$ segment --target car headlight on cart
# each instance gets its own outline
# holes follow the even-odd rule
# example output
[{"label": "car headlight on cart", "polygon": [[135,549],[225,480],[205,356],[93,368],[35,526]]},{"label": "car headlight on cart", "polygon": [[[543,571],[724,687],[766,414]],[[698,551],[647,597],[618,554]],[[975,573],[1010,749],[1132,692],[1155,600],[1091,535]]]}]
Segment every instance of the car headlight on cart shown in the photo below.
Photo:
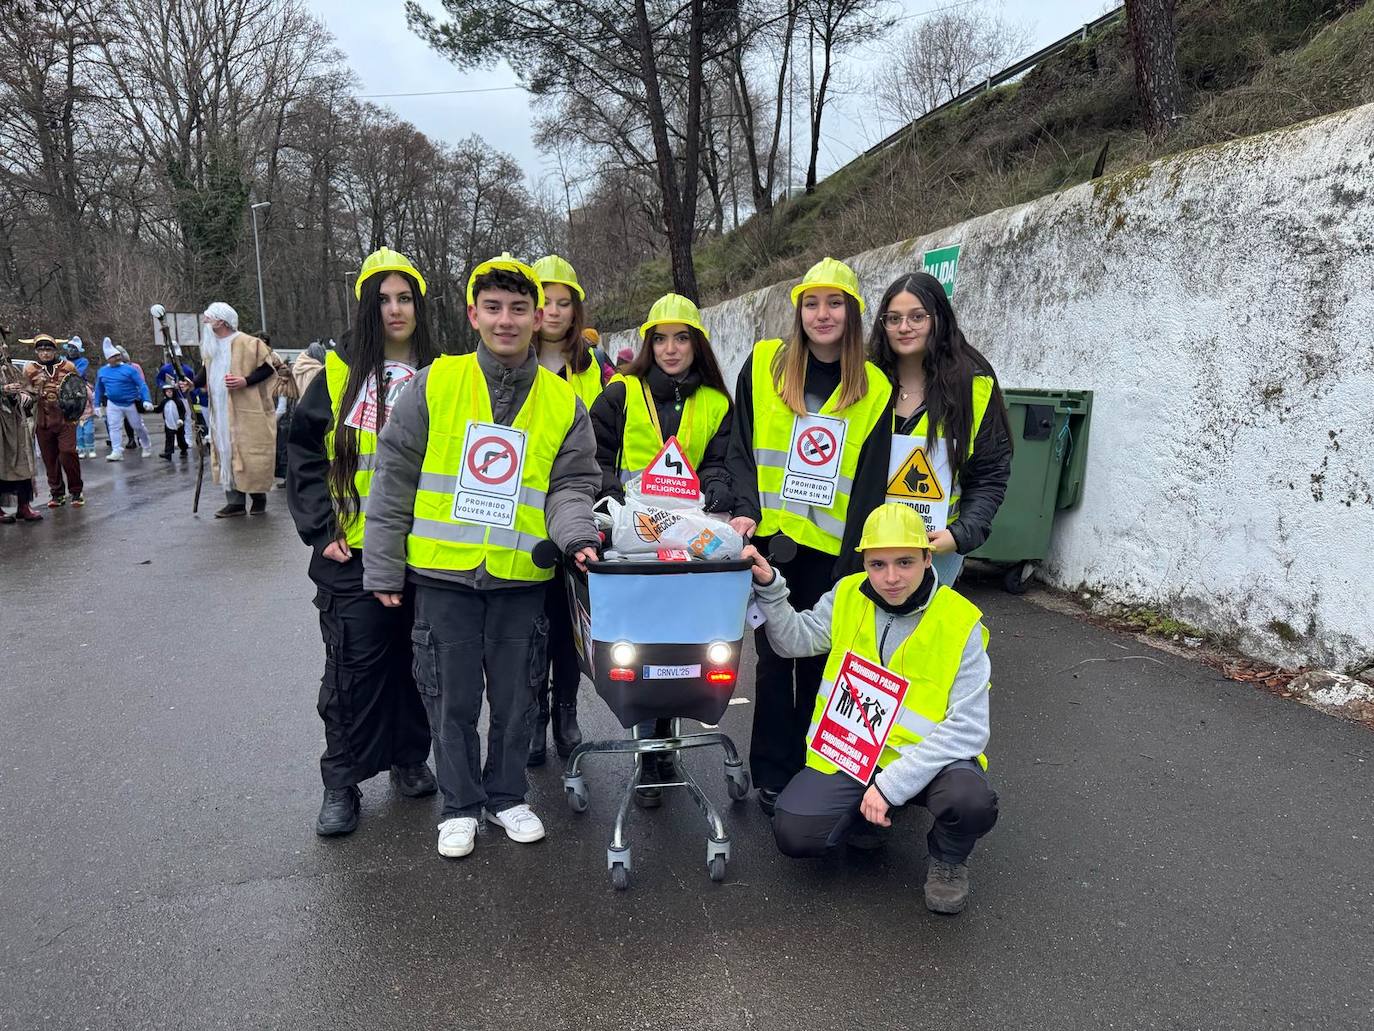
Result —
[{"label": "car headlight on cart", "polygon": [[614,665],[621,667],[628,667],[634,662],[636,653],[633,645],[627,642],[616,642],[611,649],[611,655]]},{"label": "car headlight on cart", "polygon": [[731,660],[732,655],[732,651],[729,645],[723,642],[718,641],[710,644],[707,649],[707,659],[714,665],[723,665]]}]

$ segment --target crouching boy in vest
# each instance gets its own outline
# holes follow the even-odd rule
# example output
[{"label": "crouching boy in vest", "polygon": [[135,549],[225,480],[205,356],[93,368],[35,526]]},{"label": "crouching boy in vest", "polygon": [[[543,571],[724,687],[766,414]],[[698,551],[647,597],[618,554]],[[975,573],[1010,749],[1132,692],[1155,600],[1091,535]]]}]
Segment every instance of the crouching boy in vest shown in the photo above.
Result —
[{"label": "crouching boy in vest", "polygon": [[[996,823],[999,802],[987,779],[984,751],[989,737],[989,662],[980,610],[953,590],[938,583],[922,518],[908,506],[891,503],[876,508],[866,520],[858,549],[863,555],[864,571],[844,578],[809,611],[799,614],[789,606],[787,584],[751,546],[742,556],[752,558],[757,597],[767,618],[765,633],[778,655],[791,658],[829,653],[807,740],[809,745],[821,730],[820,749],[863,773],[868,760],[854,742],[887,740],[877,761],[877,773],[858,780],[810,746],[805,768],[792,778],[777,800],[773,831],[780,851],[792,857],[816,857],[867,826],[889,827],[889,810],[914,802],[927,808],[935,819],[927,838],[930,855],[924,900],[932,912],[954,914],[965,908],[970,887],[966,862],[977,840]],[[871,693],[863,688],[872,680],[886,684],[886,690]],[[832,701],[832,685],[841,677],[841,693]],[[907,685],[899,705],[894,699],[903,682]]]},{"label": "crouching boy in vest", "polygon": [[[386,605],[400,604],[408,579],[415,587],[414,657],[416,681],[427,708],[443,805],[437,845],[440,855],[458,857],[471,853],[481,812],[518,843],[540,840],[545,828],[525,802],[527,753],[536,713],[534,682],[546,667],[544,593],[552,571],[534,565],[533,547],[547,537],[579,564],[594,560],[597,534],[590,509],[600,482],[595,439],[586,410],[566,381],[540,367],[530,342],[542,319],[543,296],[533,270],[506,255],[476,266],[467,286],[468,318],[481,339],[475,354],[441,357],[417,373],[398,401],[378,439],[378,459],[367,507],[367,547],[364,552],[364,585]],[[477,727],[484,693],[490,709],[485,764]]]}]

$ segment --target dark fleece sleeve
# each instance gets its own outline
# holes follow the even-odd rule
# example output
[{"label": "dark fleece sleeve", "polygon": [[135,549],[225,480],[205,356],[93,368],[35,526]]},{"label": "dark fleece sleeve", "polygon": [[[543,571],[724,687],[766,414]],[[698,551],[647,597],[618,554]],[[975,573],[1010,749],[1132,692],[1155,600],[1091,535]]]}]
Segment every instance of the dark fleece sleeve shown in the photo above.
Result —
[{"label": "dark fleece sleeve", "polygon": [[991,404],[975,439],[973,451],[964,464],[960,476],[960,494],[958,516],[949,528],[960,554],[966,554],[975,550],[985,542],[990,532],[991,524],[1004,499],[1011,469],[1012,447],[1004,420]]},{"label": "dark fleece sleeve", "polygon": [[598,498],[609,496],[623,499],[623,489],[619,475],[619,461],[623,437],[626,401],[625,383],[614,382],[607,385],[593,403],[588,413],[596,439],[596,459],[601,471],[602,483]]},{"label": "dark fleece sleeve", "polygon": [[337,534],[335,512],[327,481],[329,462],[325,451],[324,440],[333,418],[325,377],[319,375],[309,386],[296,407],[291,421],[287,447],[287,502],[300,538],[317,551],[322,550]]},{"label": "dark fleece sleeve", "polygon": [[837,578],[862,570],[861,557],[855,549],[861,537],[863,524],[870,513],[885,501],[891,445],[893,416],[892,411],[893,402],[890,397],[877,422],[864,442],[860,454],[853,488],[851,492],[844,533],[834,572]]},{"label": "dark fleece sleeve", "polygon": [[245,378],[246,385],[252,387],[262,382],[272,375],[274,371],[274,367],[269,362],[264,362]]},{"label": "dark fleece sleeve", "polygon": [[745,516],[757,522],[761,520],[761,508],[758,490],[757,471],[754,457],[752,437],[752,353],[744,362],[737,379],[734,404],[730,418],[730,432],[725,462],[734,498],[732,512],[733,516]]},{"label": "dark fleece sleeve", "polygon": [[705,510],[709,512],[732,512],[734,507],[734,494],[728,460],[728,455],[732,438],[732,411],[727,410],[722,422],[704,450],[699,475]]}]

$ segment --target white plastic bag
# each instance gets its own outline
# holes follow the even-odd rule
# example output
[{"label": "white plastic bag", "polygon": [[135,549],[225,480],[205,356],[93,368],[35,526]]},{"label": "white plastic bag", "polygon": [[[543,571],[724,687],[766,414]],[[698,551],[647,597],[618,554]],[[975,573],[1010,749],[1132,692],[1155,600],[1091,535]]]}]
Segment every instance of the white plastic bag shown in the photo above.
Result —
[{"label": "white plastic bag", "polygon": [[638,493],[638,479],[627,484],[624,504],[608,497],[597,506],[604,509],[614,550],[625,555],[651,555],[665,549],[683,549],[695,559],[720,560],[738,559],[745,542],[723,517],[705,513],[699,505],[677,499],[647,498]]}]

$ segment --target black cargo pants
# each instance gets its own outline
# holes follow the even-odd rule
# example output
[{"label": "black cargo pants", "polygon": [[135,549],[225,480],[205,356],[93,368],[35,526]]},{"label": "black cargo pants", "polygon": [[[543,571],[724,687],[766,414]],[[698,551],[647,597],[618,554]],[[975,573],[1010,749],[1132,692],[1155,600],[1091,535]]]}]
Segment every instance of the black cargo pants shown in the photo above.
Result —
[{"label": "black cargo pants", "polygon": [[[546,589],[543,582],[522,587],[476,590],[458,585],[439,587],[418,584],[415,590],[415,620],[412,633],[416,681],[429,714],[438,784],[443,800],[441,820],[459,816],[479,818],[482,809],[497,813],[526,801],[526,761],[536,713],[535,685],[547,675],[546,622],[542,617]],[[482,762],[478,725],[484,694],[489,708],[486,763]]]},{"label": "black cargo pants", "polygon": [[326,747],[320,762],[324,787],[339,788],[355,785],[395,765],[414,765],[425,761],[430,748],[430,728],[413,678],[410,639],[412,607],[409,597],[400,608],[385,608],[370,592],[338,594],[319,589],[315,598],[327,658],[317,708],[325,728]]}]

